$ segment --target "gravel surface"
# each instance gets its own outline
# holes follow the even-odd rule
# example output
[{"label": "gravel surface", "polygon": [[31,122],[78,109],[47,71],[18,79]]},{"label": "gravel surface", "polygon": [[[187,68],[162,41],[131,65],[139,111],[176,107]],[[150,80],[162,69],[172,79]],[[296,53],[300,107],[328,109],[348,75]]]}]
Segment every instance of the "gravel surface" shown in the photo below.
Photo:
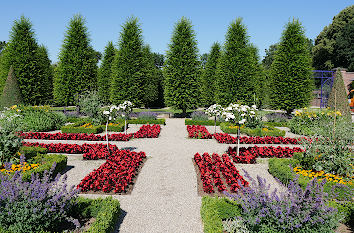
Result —
[{"label": "gravel surface", "polygon": [[[120,201],[123,212],[120,225],[115,232],[130,233],[160,232],[187,233],[194,233],[203,232],[202,222],[200,214],[201,200],[197,193],[197,179],[192,162],[192,158],[196,152],[202,153],[206,152],[223,154],[229,146],[235,146],[235,144],[220,144],[214,139],[208,139],[200,140],[187,138],[188,134],[183,119],[166,119],[166,126],[162,126],[160,137],[156,139],[134,139],[127,142],[111,142],[120,148],[146,152],[148,159],[140,173],[131,195],[112,195]],[[104,160],[92,161],[82,161],[82,155],[68,155],[68,185],[77,185],[85,176],[105,162]],[[267,163],[248,165],[236,164],[236,168],[243,174],[243,168],[254,178],[258,175],[267,178],[267,183],[271,184],[271,189],[283,189],[267,171]],[[103,142],[72,141],[34,140],[25,140],[30,142],[53,143],[73,143],[77,144],[90,143],[105,143]],[[141,125],[130,125],[128,133],[136,132]],[[79,194],[86,197],[93,198],[103,197],[106,195],[88,194]],[[207,127],[210,133],[214,133],[213,127]],[[221,132],[218,126],[216,132]],[[241,145],[246,147],[251,145]],[[294,145],[284,145],[290,147]],[[263,144],[258,146],[267,146]]]}]

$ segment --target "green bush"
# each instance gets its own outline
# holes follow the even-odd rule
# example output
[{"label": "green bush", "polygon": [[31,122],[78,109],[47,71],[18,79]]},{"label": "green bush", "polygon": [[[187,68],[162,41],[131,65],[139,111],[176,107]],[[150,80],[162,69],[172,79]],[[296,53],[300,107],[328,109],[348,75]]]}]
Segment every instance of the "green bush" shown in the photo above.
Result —
[{"label": "green bush", "polygon": [[[127,124],[161,124],[165,125],[166,123],[165,124],[165,119],[146,120],[142,119],[129,119],[128,121],[127,119]],[[119,120],[115,122],[123,123],[123,128],[124,126],[124,120],[122,119]]]},{"label": "green bush", "polygon": [[65,169],[67,165],[67,157],[66,155],[58,154],[39,154],[32,159],[32,163],[37,163],[42,164],[37,168],[32,170],[28,170],[24,172],[22,177],[24,181],[30,181],[31,179],[31,175],[34,174],[38,174],[42,176],[45,170],[50,170],[53,165],[54,161],[56,164],[56,166],[54,170],[52,175],[54,176]]},{"label": "green bush", "polygon": [[[267,130],[264,130],[264,128],[253,128],[255,129],[248,128],[242,128],[241,127],[240,132],[248,135],[249,136],[275,136],[273,137],[281,136],[285,136],[285,131],[277,129],[273,127],[269,127],[268,125]],[[220,124],[220,127],[223,132],[230,134],[237,134],[238,129],[236,127],[234,128],[230,128],[230,126],[234,126],[230,123],[226,122]]]},{"label": "green bush", "polygon": [[264,127],[288,127],[288,122],[263,122]]},{"label": "green bush", "polygon": [[[214,126],[215,123],[214,120],[210,120],[200,121],[198,119],[198,121],[190,119],[185,119],[185,125],[199,125]],[[220,125],[220,123],[222,122],[218,121],[217,120],[216,125]]]},{"label": "green bush", "polygon": [[14,133],[5,131],[4,130],[0,130],[0,166],[5,162],[10,162],[13,160],[16,153],[21,146],[22,144],[22,139],[15,135]]},{"label": "green bush", "polygon": [[226,198],[211,197],[205,196],[202,198],[201,215],[204,227],[204,233],[223,233],[223,225],[222,220],[231,218],[237,216],[241,215],[241,207],[233,201]]},{"label": "green bush", "polygon": [[338,213],[342,214],[344,218],[343,223],[344,223],[352,227],[354,227],[354,202],[350,201],[346,202],[344,202],[328,201],[328,206],[338,209]]},{"label": "green bush", "polygon": [[22,146],[19,151],[21,154],[25,156],[26,160],[29,160],[37,156],[37,154],[46,154],[48,150],[47,148],[37,147],[32,147]]},{"label": "green bush", "polygon": [[77,218],[81,216],[85,218],[95,218],[95,220],[85,232],[90,233],[88,232],[97,233],[95,232],[104,233],[109,233],[113,231],[121,211],[120,208],[120,204],[118,200],[115,200],[110,197],[104,199],[98,198],[100,199],[90,199],[79,197],[77,203],[72,211],[73,216]]},{"label": "green bush", "polygon": [[[273,158],[268,160],[269,168],[269,173],[280,180],[284,184],[288,184],[296,175],[294,171],[289,167],[295,167],[299,164],[299,160],[293,159],[294,158],[288,159]],[[338,183],[327,181],[324,187],[324,191],[330,195],[337,195],[337,200],[344,200],[351,199],[353,192],[354,188],[354,184],[346,185],[347,188],[337,187]],[[298,179],[299,184],[304,190],[311,178],[300,175]]]},{"label": "green bush", "polygon": [[[115,123],[111,125],[108,125],[107,129],[109,130],[107,131],[118,132],[123,132],[124,130],[124,123]],[[105,127],[107,126],[103,125],[101,126],[105,131]]]},{"label": "green bush", "polygon": [[61,129],[62,133],[80,133],[95,134],[103,132],[103,127],[102,125],[96,126],[93,125],[92,127],[88,128],[78,126],[77,127],[75,123],[74,125],[67,125],[62,127]]}]

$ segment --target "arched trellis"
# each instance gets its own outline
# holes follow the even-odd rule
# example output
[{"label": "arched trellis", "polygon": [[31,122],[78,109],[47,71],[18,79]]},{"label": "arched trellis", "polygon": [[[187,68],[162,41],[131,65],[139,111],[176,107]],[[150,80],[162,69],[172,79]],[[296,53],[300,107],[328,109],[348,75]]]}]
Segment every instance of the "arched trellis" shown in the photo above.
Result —
[{"label": "arched trellis", "polygon": [[313,70],[313,72],[317,89],[317,92],[321,95],[319,96],[320,100],[320,107],[322,108],[326,108],[330,92],[333,84],[334,76],[334,71],[320,70]]}]

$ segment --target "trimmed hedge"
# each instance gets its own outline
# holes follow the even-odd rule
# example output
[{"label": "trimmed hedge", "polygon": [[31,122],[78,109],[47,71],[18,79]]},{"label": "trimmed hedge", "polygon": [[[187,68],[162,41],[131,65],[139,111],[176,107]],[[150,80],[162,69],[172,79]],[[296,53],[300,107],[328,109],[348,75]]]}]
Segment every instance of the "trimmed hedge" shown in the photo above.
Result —
[{"label": "trimmed hedge", "polygon": [[269,127],[288,127],[288,123],[287,121],[285,122],[263,122],[264,126]]},{"label": "trimmed hedge", "polygon": [[89,229],[84,232],[89,233],[97,233],[95,232],[104,233],[108,233],[113,232],[117,221],[121,211],[119,201],[115,200],[110,197],[103,199],[102,198],[96,199],[90,199],[79,197],[77,203],[73,209],[73,216],[77,218],[81,216],[85,218],[95,218],[95,221],[90,225]]},{"label": "trimmed hedge", "polygon": [[47,148],[37,147],[32,147],[22,146],[19,151],[22,155],[24,155],[27,160],[29,160],[37,156],[37,154],[46,154],[48,150]]},{"label": "trimmed hedge", "polygon": [[89,128],[79,127],[82,125],[78,126],[74,126],[77,124],[72,124],[74,125],[67,125],[62,127],[61,129],[62,133],[80,133],[95,134],[103,132],[103,130],[102,125],[98,126],[93,126]]},{"label": "trimmed hedge", "polygon": [[[107,129],[109,130],[107,131],[118,132],[123,132],[124,130],[124,122],[123,124],[119,123],[115,123],[119,125],[108,125]],[[106,126],[105,125],[100,126],[103,128],[104,131]]]},{"label": "trimmed hedge", "polygon": [[[278,178],[283,184],[287,184],[293,179],[295,174],[289,166],[290,164],[293,168],[296,167],[298,163],[299,165],[299,161],[293,158],[287,159],[273,158],[268,160],[269,168],[269,173]],[[352,199],[352,195],[341,188],[338,188],[335,193],[339,196],[337,198],[340,200]],[[304,189],[305,189],[308,183],[311,179],[311,178],[300,175],[298,179],[298,182],[300,186]],[[336,185],[338,185],[338,183],[332,182],[327,181],[325,185],[324,186],[324,192],[329,193],[332,191],[332,187]],[[354,185],[346,185],[353,190],[354,190]]]},{"label": "trimmed hedge", "polygon": [[[160,119],[151,119],[147,120],[143,119],[131,119],[127,120],[127,124],[159,124],[166,125],[165,120],[166,119],[162,118]],[[123,123],[123,128],[124,126],[124,119],[117,120],[118,123]]]},{"label": "trimmed hedge", "polygon": [[67,165],[67,157],[66,155],[58,154],[38,154],[37,156],[33,158],[33,163],[39,163],[41,164],[38,168],[31,170],[26,171],[22,174],[23,180],[28,181],[32,180],[31,179],[31,175],[34,174],[38,174],[41,176],[44,172],[46,170],[50,170],[54,162],[56,162],[56,166],[53,172],[53,176],[54,176],[65,169]]},{"label": "trimmed hedge", "polygon": [[[89,229],[85,230],[84,233],[108,233],[113,232],[121,211],[120,204],[118,200],[114,200],[110,197],[103,199],[102,198],[96,199],[91,199],[79,197],[78,196],[76,204],[71,211],[73,218],[87,218],[85,219],[95,218],[95,221],[90,225]],[[0,226],[0,233],[15,233],[2,229]],[[43,231],[39,233],[50,233],[48,232],[43,232]]]},{"label": "trimmed hedge", "polygon": [[[200,125],[213,126],[215,125],[215,121],[213,120],[207,120],[203,121],[199,120],[185,119],[185,125]],[[218,121],[217,120],[216,125],[218,126],[223,122]]]},{"label": "trimmed hedge", "polygon": [[241,215],[241,208],[239,204],[226,198],[222,198],[205,196],[202,199],[201,213],[201,217],[203,222],[204,230],[205,233],[223,233],[223,227],[222,220],[232,218]]},{"label": "trimmed hedge", "polygon": [[[250,129],[252,128],[242,128],[240,129],[240,133],[243,133],[248,135],[249,136],[261,136],[259,137],[266,136],[272,136],[276,137],[280,136],[284,137],[286,133],[285,131],[277,129],[273,127],[267,127],[268,131],[265,131],[260,128]],[[224,122],[220,124],[220,129],[224,132],[230,134],[237,134],[237,129],[235,128],[229,128],[230,124],[231,126],[232,124],[225,122]]]}]

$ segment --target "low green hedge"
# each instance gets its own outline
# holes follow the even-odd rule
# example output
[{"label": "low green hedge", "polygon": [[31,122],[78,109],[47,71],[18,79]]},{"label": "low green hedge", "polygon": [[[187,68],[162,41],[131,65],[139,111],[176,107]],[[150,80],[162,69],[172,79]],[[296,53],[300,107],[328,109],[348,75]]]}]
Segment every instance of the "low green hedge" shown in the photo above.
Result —
[{"label": "low green hedge", "polygon": [[[292,158],[290,159],[289,159],[272,158],[268,160],[269,167],[269,171],[273,176],[278,178],[283,184],[288,184],[294,177],[296,175],[292,170],[289,165],[294,168],[295,167],[299,164],[298,160]],[[336,188],[338,189],[335,189],[335,194],[338,194],[337,198],[340,200],[344,200],[351,199],[352,197],[351,193],[347,193],[345,189],[340,188]],[[298,179],[299,184],[304,190],[311,179],[311,178],[300,175]],[[332,182],[327,181],[324,186],[324,192],[329,193],[333,192],[332,191],[333,186],[338,185],[338,183]],[[347,185],[353,190],[354,190],[354,185]]]},{"label": "low green hedge", "polygon": [[[199,120],[185,119],[185,125],[200,125],[213,126],[215,125],[215,121],[213,120],[207,120],[203,121]],[[220,123],[222,122],[218,121],[216,123],[217,126],[221,124]]]},{"label": "low green hedge", "polygon": [[104,199],[98,198],[100,199],[90,199],[79,197],[77,203],[72,210],[73,216],[77,218],[81,216],[85,218],[95,218],[95,220],[85,232],[88,233],[108,233],[113,232],[117,221],[121,211],[119,201],[115,200],[110,197]]},{"label": "low green hedge", "polygon": [[[273,127],[267,127],[268,131],[265,131],[261,128],[257,128],[253,129],[249,128],[242,128],[240,129],[240,133],[246,134],[249,136],[273,136],[275,137],[280,136],[284,137],[286,133],[285,131],[277,129]],[[226,122],[224,122],[220,124],[220,129],[224,132],[230,134],[237,134],[237,128],[231,128],[229,127],[233,124]]]},{"label": "low green hedge", "polygon": [[95,134],[103,132],[103,128],[102,125],[97,126],[93,126],[89,128],[80,127],[82,124],[78,126],[74,126],[77,124],[72,124],[74,125],[67,125],[62,127],[61,129],[62,133],[80,133]]},{"label": "low green hedge", "polygon": [[288,127],[288,122],[284,121],[286,122],[263,122],[264,126],[269,127]]},{"label": "low green hedge", "polygon": [[[103,199],[102,198],[96,199],[90,199],[79,197],[78,196],[76,204],[71,211],[71,215],[75,218],[83,218],[87,219],[94,218],[95,220],[89,227],[88,229],[82,232],[89,233],[108,233],[113,232],[121,211],[120,204],[118,200],[114,200],[110,197]],[[5,230],[0,227],[0,233],[15,233]],[[50,233],[48,232],[42,232],[40,233]]]},{"label": "low green hedge", "polygon": [[202,199],[201,213],[201,217],[203,222],[204,230],[205,233],[223,233],[223,227],[222,220],[228,219],[237,216],[241,215],[241,209],[240,205],[226,198],[211,197],[205,196]]},{"label": "low green hedge", "polygon": [[32,147],[22,146],[19,151],[21,154],[25,156],[26,160],[30,160],[35,157],[38,155],[36,154],[46,154],[48,150],[47,148],[37,147]]},{"label": "low green hedge", "polygon": [[44,172],[45,170],[49,170],[51,169],[54,162],[56,162],[56,166],[53,172],[53,176],[54,176],[65,169],[67,165],[67,157],[66,155],[58,154],[39,154],[33,158],[32,163],[37,163],[41,164],[38,168],[31,170],[25,171],[22,176],[24,181],[30,181],[31,179],[31,175],[34,174],[38,174],[41,176]]},{"label": "low green hedge", "polygon": [[[117,124],[119,125],[108,125],[108,127],[107,127],[108,131],[117,132],[123,132],[124,130],[124,122],[123,124],[119,123]],[[104,125],[102,125],[102,127],[105,131],[105,127],[107,126]]]},{"label": "low green hedge", "polygon": [[[127,123],[130,124],[160,124],[164,125],[166,124],[165,121],[167,121],[163,118],[159,119],[152,119],[148,120],[142,119],[131,119],[127,120]],[[116,122],[123,123],[123,128],[124,126],[124,120],[122,119],[121,119]]]}]

